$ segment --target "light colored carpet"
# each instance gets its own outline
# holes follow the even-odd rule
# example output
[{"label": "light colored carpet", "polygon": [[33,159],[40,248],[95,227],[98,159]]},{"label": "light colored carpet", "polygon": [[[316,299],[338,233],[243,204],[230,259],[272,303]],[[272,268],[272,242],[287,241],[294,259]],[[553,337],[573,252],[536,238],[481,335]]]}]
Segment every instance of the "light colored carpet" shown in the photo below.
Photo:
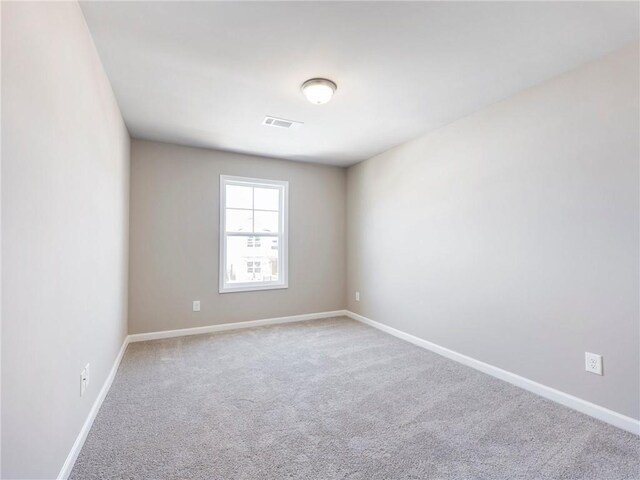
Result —
[{"label": "light colored carpet", "polygon": [[71,479],[351,479],[640,479],[640,442],[639,438],[349,319],[338,318],[131,344],[72,472]]}]

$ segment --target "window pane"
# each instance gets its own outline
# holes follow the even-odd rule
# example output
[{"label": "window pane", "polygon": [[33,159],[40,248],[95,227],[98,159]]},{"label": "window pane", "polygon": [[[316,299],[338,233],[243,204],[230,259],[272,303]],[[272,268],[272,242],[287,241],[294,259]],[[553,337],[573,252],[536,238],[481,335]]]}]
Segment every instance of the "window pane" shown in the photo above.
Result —
[{"label": "window pane", "polygon": [[227,259],[225,271],[226,282],[231,284],[235,283],[269,281],[278,281],[278,239],[271,237],[250,237],[254,246],[250,246],[247,237],[232,237],[227,237]]},{"label": "window pane", "polygon": [[261,232],[276,233],[278,232],[278,219],[279,215],[278,212],[272,212],[254,211],[255,221],[255,233]]},{"label": "window pane", "polygon": [[275,188],[254,188],[255,201],[254,208],[261,210],[271,210],[275,211],[279,210],[279,196],[280,190]]},{"label": "window pane", "polygon": [[252,232],[253,214],[252,210],[239,210],[228,208],[226,211],[226,232]]},{"label": "window pane", "polygon": [[252,201],[252,187],[239,186],[235,185],[226,185],[226,207],[231,208],[238,208],[253,209]]}]

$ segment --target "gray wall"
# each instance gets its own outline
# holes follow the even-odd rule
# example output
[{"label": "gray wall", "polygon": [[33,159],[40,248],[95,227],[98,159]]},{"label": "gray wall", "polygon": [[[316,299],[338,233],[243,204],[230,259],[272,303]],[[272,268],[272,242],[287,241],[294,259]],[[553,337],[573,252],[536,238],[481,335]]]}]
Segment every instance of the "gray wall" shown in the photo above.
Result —
[{"label": "gray wall", "polygon": [[[345,305],[345,195],[346,173],[344,169],[151,142],[133,140],[131,154],[131,204],[129,302],[129,333],[138,333],[184,328],[343,309]],[[289,289],[280,290],[218,294],[219,178],[221,174],[244,176],[289,181]],[[201,312],[192,312],[192,300],[201,300]]]},{"label": "gray wall", "polygon": [[[348,308],[362,315],[472,357],[632,417],[639,418],[640,339],[639,322],[639,147],[638,48],[629,47],[529,90],[348,169]],[[603,354],[605,375],[601,377],[584,372],[584,351]],[[354,302],[354,291],[361,291],[361,302]]]},{"label": "gray wall", "polygon": [[[56,478],[112,366],[126,334],[129,138],[78,4],[74,2],[52,3],[2,2],[2,252],[2,478]],[[82,399],[79,394],[81,368],[91,362],[91,383]]]}]

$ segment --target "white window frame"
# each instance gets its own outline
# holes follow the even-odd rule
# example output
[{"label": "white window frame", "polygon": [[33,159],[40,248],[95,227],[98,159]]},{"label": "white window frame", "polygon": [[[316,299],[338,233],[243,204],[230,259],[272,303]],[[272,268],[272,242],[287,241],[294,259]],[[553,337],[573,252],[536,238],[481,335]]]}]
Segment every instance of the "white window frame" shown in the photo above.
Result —
[{"label": "white window frame", "polygon": [[[288,181],[271,180],[224,175],[220,175],[220,216],[219,227],[220,231],[219,246],[219,293],[226,293],[281,289],[288,289]],[[260,233],[226,233],[226,185],[280,188],[279,221],[279,230],[278,234]],[[278,238],[279,279],[275,281],[259,282],[227,283],[225,280],[227,236],[270,236]]]}]

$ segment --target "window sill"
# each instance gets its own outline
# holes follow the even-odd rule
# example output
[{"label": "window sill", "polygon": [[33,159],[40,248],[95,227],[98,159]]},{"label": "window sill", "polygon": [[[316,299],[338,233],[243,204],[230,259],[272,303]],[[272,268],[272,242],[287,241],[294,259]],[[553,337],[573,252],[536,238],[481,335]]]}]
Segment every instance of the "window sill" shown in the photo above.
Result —
[{"label": "window sill", "polygon": [[223,287],[219,289],[219,294],[230,293],[247,292],[267,290],[288,289],[288,284],[266,284],[268,285],[244,284],[246,285],[231,286]]}]

